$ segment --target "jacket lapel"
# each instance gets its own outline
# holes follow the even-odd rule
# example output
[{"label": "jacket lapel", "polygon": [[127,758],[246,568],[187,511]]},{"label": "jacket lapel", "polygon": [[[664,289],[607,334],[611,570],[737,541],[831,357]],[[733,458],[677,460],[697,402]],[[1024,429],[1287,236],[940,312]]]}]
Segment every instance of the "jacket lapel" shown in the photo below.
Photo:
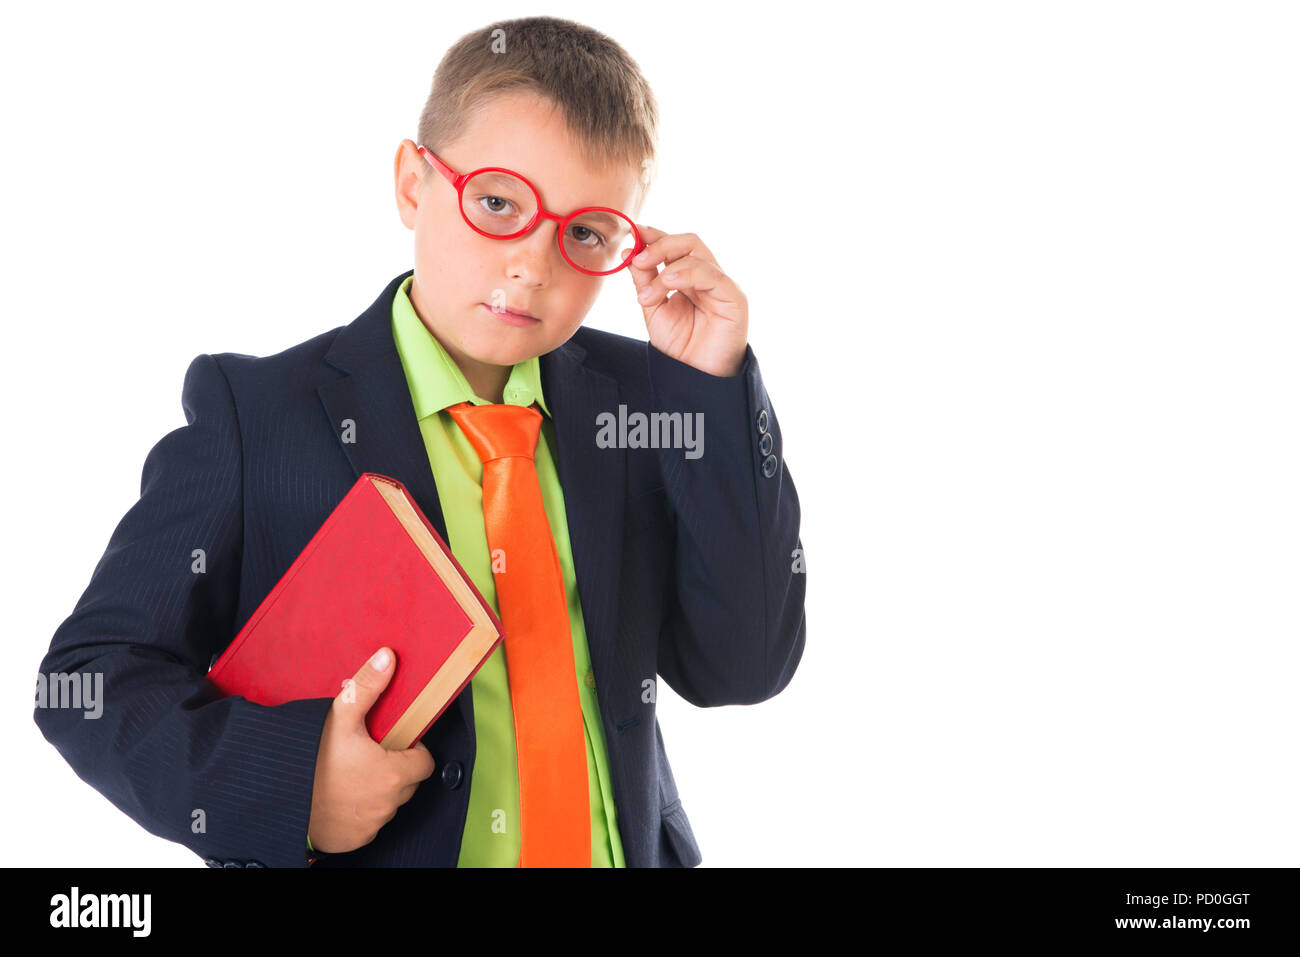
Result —
[{"label": "jacket lapel", "polygon": [[[605,664],[614,632],[623,522],[625,450],[596,448],[596,415],[602,411],[618,412],[618,382],[585,366],[586,351],[574,338],[540,358],[542,384],[555,431],[559,474],[584,621],[598,686],[612,677]],[[339,332],[323,360],[341,375],[317,388],[328,423],[353,469],[353,481],[366,471],[399,479],[445,542],[448,536],[436,484],[391,330],[393,297],[412,269],[395,278],[366,311]],[[474,725],[470,684],[454,703],[471,732]]]},{"label": "jacket lapel", "polygon": [[[608,687],[615,678],[612,659],[624,524],[626,451],[620,448],[604,449],[596,447],[596,418],[601,411],[617,414],[620,393],[617,381],[585,365],[586,351],[578,342],[581,330],[563,346],[540,357],[542,387],[551,411],[557,446],[557,466],[564,499],[567,524],[584,624],[597,688]],[[597,694],[603,712],[607,700]]]},{"label": "jacket lapel", "polygon": [[353,469],[355,481],[364,472],[374,472],[401,480],[440,535],[446,538],[446,527],[437,496],[435,484],[402,366],[391,335],[392,297],[409,272],[398,277],[362,315],[340,331],[323,360],[343,375],[317,389],[331,428]]}]

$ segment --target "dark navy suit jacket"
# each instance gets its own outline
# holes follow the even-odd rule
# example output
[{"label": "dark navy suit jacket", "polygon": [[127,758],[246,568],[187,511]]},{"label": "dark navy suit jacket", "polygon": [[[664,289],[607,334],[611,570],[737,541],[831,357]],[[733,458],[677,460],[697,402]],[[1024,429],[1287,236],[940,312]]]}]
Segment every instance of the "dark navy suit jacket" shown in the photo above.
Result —
[{"label": "dark navy suit jacket", "polygon": [[[391,332],[392,298],[409,271],[395,278],[356,320],[267,358],[230,353],[198,355],[187,368],[181,397],[187,424],[161,437],[144,461],[140,498],[122,518],[75,609],[54,634],[41,674],[102,673],[102,715],[38,704],[34,720],[79,776],[150,832],[187,846],[213,866],[308,866],[306,839],[319,740],[332,698],[304,699],[270,707],[216,695],[204,675],[364,470],[400,478],[444,540],[446,528],[431,467]],[[702,707],[756,703],[774,696],[789,683],[805,648],[804,587],[797,494],[782,457],[781,432],[751,348],[738,377],[711,377],[635,339],[581,327],[566,344],[540,357],[541,378],[556,434],[558,467],[616,801],[618,826],[628,866],[696,866],[701,856],[666,756],[653,695],[657,675],[685,700]],[[457,866],[475,758],[472,684],[422,737],[437,767],[370,843],[349,853],[322,855],[314,866]],[[684,448],[598,448],[597,416],[625,411],[703,413],[703,456],[687,459]],[[206,568],[195,571],[195,549],[202,549]]]}]

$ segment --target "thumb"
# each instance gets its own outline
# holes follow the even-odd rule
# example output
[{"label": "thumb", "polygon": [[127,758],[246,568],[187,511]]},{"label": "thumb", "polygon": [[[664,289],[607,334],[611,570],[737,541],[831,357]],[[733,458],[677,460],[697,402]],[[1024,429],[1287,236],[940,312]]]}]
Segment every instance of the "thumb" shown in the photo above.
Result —
[{"label": "thumb", "polygon": [[[657,266],[653,265],[647,268],[638,267],[635,262],[629,262],[627,269],[635,289],[639,292],[645,285],[657,277],[658,273]],[[633,247],[629,246],[620,252],[625,258]]]},{"label": "thumb", "polygon": [[395,655],[385,646],[362,665],[353,677],[345,682],[345,686],[336,697],[334,705],[350,724],[363,728],[365,716],[389,683],[395,670]]}]

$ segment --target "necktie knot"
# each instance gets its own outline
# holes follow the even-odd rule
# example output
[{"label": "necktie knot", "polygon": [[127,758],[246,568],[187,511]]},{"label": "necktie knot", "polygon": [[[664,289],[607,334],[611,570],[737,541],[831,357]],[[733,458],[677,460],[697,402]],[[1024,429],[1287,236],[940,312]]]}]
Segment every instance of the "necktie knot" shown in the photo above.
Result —
[{"label": "necktie knot", "polygon": [[448,412],[469,441],[484,464],[492,460],[510,457],[534,458],[540,432],[541,414],[536,408],[505,403],[476,406],[466,402],[448,407]]}]

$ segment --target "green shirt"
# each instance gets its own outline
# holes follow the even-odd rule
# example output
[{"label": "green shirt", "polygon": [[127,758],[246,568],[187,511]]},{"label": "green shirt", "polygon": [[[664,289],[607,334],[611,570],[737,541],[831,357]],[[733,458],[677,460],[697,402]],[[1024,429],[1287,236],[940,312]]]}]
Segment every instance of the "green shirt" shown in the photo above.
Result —
[{"label": "green shirt", "polygon": [[[431,465],[447,530],[449,547],[489,605],[499,613],[482,510],[482,464],[476,452],[445,409],[464,400],[480,406],[490,402],[474,394],[462,372],[414,311],[407,291],[414,277],[406,278],[393,301],[393,333]],[[504,402],[529,407],[535,400],[544,415],[535,460],[544,506],[563,573],[587,751],[593,867],[626,867],[616,821],[616,808],[582,611],[577,589],[563,497],[555,463],[555,433],[542,392],[539,360],[535,356],[513,366],[503,392]],[[503,642],[471,680],[477,752],[470,780],[470,801],[457,866],[518,866],[521,843],[518,772],[514,723]]]}]

